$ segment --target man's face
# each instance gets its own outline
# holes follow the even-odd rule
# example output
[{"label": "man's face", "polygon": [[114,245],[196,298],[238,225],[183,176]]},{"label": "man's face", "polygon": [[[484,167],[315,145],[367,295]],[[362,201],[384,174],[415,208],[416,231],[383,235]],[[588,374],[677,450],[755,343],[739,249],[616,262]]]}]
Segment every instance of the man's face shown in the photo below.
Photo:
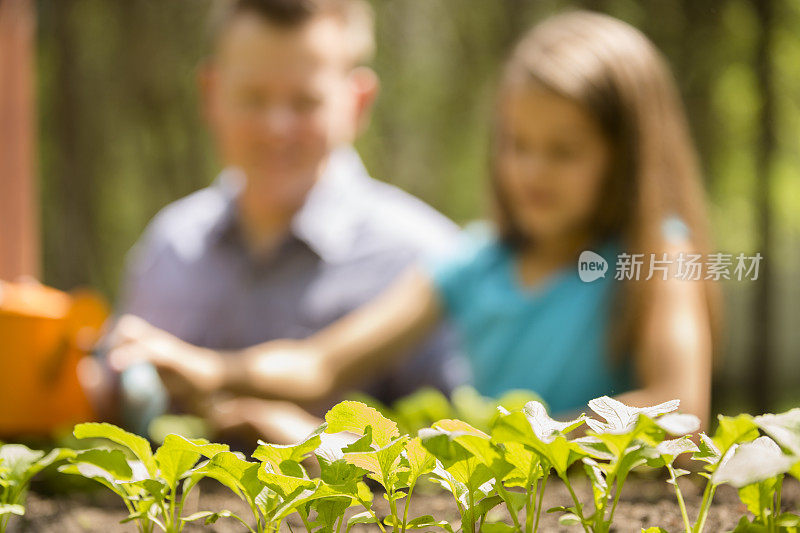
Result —
[{"label": "man's face", "polygon": [[266,209],[289,210],[297,208],[314,182],[331,150],[339,144],[353,141],[361,118],[363,94],[349,64],[344,42],[349,37],[343,26],[332,17],[319,17],[296,27],[287,28],[275,26],[252,15],[244,14],[233,20],[221,37],[216,54],[205,75],[206,112],[225,165],[237,167],[246,174],[248,194]]}]

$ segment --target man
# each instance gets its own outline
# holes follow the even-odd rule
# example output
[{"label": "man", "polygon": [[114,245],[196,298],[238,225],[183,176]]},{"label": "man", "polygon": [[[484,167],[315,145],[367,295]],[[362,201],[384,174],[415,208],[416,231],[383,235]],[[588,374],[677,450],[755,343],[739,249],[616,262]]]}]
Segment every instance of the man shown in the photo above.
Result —
[{"label": "man", "polygon": [[[145,352],[158,352],[177,364],[157,365],[171,395],[186,405],[195,401],[198,392],[215,393],[202,387],[203,376],[212,379],[221,372],[247,372],[242,357],[224,352],[241,351],[269,340],[305,338],[377,295],[409,264],[426,254],[438,251],[452,243],[457,227],[424,204],[395,188],[369,178],[351,144],[365,125],[377,88],[376,75],[363,65],[372,51],[371,12],[362,0],[240,0],[231,2],[219,16],[214,34],[213,52],[201,75],[204,109],[225,169],[213,185],[170,205],[157,215],[131,254],[120,321],[111,336],[110,361],[122,368]],[[449,335],[442,330],[401,367],[348,382],[388,401],[423,384],[449,389],[459,372]],[[252,426],[276,440],[292,441],[317,420],[293,404],[235,397],[224,403],[217,401],[208,413],[222,426]],[[163,409],[151,367],[135,365],[124,372],[122,382],[130,413],[140,422],[135,430],[144,431],[144,422]],[[308,398],[312,411],[322,411],[334,401],[333,391],[326,397]],[[215,354],[217,365],[205,365],[204,353]],[[288,429],[290,420],[303,420],[294,430]]]}]

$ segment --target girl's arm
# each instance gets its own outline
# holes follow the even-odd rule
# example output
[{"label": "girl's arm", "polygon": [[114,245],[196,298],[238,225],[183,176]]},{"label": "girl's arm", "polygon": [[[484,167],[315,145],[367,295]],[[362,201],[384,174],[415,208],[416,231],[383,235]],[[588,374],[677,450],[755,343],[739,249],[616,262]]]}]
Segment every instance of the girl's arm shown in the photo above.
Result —
[{"label": "girl's arm", "polygon": [[[639,406],[654,405],[661,402],[677,398],[681,401],[680,411],[697,415],[701,421],[701,428],[708,428],[710,409],[712,358],[711,326],[707,309],[708,304],[703,281],[679,280],[671,272],[667,281],[654,280],[654,290],[644,323],[642,340],[636,354],[637,381],[642,384],[642,388],[617,396],[619,400],[628,405]],[[679,252],[692,249],[684,243],[668,251],[674,259]]]},{"label": "girl's arm", "polygon": [[239,393],[271,398],[275,397],[302,402],[311,402],[323,399],[381,367],[391,363],[393,358],[422,339],[438,322],[441,312],[440,304],[429,276],[417,269],[411,269],[380,296],[307,339],[299,341],[285,340],[264,343],[245,350],[232,360],[228,359],[220,388]]}]

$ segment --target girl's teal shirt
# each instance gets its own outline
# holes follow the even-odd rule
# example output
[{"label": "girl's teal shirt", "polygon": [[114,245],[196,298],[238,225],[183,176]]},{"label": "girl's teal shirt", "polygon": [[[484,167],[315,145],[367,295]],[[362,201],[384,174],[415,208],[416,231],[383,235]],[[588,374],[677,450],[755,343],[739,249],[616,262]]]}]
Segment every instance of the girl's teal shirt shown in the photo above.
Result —
[{"label": "girl's teal shirt", "polygon": [[430,262],[429,271],[446,316],[459,332],[472,372],[473,384],[480,393],[495,397],[513,389],[529,389],[538,393],[555,413],[583,408],[590,399],[604,395],[615,395],[632,389],[632,366],[629,360],[620,362],[611,356],[609,336],[614,312],[615,295],[620,283],[613,278],[619,246],[611,240],[593,249],[609,264],[604,276],[589,282],[580,281],[577,262],[553,274],[533,287],[522,286],[518,278],[514,251],[502,242],[489,230],[478,231],[466,231],[463,245],[454,257]]}]

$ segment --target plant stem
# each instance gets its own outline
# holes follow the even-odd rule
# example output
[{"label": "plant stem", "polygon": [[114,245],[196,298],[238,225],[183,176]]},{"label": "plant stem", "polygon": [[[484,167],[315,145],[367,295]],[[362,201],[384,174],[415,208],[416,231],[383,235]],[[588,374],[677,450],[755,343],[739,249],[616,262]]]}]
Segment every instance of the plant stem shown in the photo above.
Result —
[{"label": "plant stem", "polygon": [[408,515],[411,497],[414,489],[415,483],[412,483],[409,487],[405,500],[402,527],[402,533],[406,533]]},{"label": "plant stem", "polygon": [[360,499],[359,498],[359,503],[367,510],[376,522],[382,533],[386,533],[385,529],[375,513],[366,503]]},{"label": "plant stem", "polygon": [[588,527],[585,523],[585,519],[582,510],[582,506],[568,480],[566,473],[559,473],[558,474],[567,487],[570,494],[575,504],[575,507],[582,524],[583,528],[586,533],[591,533]]},{"label": "plant stem", "polygon": [[393,526],[392,530],[393,532],[397,530],[397,525],[400,521],[397,511],[396,501],[394,497],[394,492],[390,490],[388,493],[390,505],[390,509],[393,520]]},{"label": "plant stem", "polygon": [[[517,531],[521,531],[521,526],[517,514],[517,510],[513,508],[513,505],[510,505],[511,500],[511,496],[509,491],[502,485],[499,481],[496,485],[498,494],[504,501],[514,524],[517,529]],[[482,517],[481,524],[484,522]],[[527,507],[527,501],[526,503],[526,509]],[[479,526],[479,532],[481,529]]]},{"label": "plant stem", "polygon": [[469,508],[467,509],[468,523],[469,529],[464,531],[469,531],[469,533],[474,533],[474,495],[471,489],[468,489],[468,496]]},{"label": "plant stem", "polygon": [[701,533],[703,530],[707,516],[716,487],[709,479],[705,489],[698,518],[692,530],[693,533]]},{"label": "plant stem", "polygon": [[612,506],[607,520],[604,520],[604,530],[610,530],[610,524],[612,523],[615,510],[619,501],[624,483],[624,479],[620,481],[620,478],[617,477],[615,494]]},{"label": "plant stem", "polygon": [[173,529],[172,526],[170,516],[167,512],[167,508],[165,506],[163,501],[160,501],[158,506],[160,509],[164,518],[164,523],[162,527],[166,533],[172,533]]},{"label": "plant stem", "polygon": [[308,533],[312,533],[312,529],[311,526],[308,521],[306,516],[302,513],[297,513],[299,514],[304,525],[305,526]]},{"label": "plant stem", "polygon": [[525,529],[526,533],[533,533],[534,505],[538,488],[538,479],[533,482],[531,486],[533,490],[529,490],[527,496],[525,504]]},{"label": "plant stem", "polygon": [[[182,516],[185,503],[188,495],[191,491],[196,485],[198,481],[191,481],[191,480],[184,484],[180,499],[178,503],[177,510],[177,516],[178,520],[181,525],[180,530],[184,529],[183,528],[183,523],[179,521],[181,516]],[[173,506],[171,511],[174,515],[175,511],[174,502],[174,497],[172,504]],[[256,523],[258,526],[258,519]]]},{"label": "plant stem", "polygon": [[689,520],[682,492],[678,486],[677,479],[674,468],[671,464],[667,464],[666,466],[671,477],[672,484],[673,484],[684,524],[685,529],[685,533],[691,533],[691,524]]},{"label": "plant stem", "polygon": [[541,488],[539,489],[538,502],[536,506],[536,515],[533,532],[536,533],[538,530],[539,521],[542,508],[542,506],[545,489],[549,475],[549,472],[544,474],[542,482]]}]

